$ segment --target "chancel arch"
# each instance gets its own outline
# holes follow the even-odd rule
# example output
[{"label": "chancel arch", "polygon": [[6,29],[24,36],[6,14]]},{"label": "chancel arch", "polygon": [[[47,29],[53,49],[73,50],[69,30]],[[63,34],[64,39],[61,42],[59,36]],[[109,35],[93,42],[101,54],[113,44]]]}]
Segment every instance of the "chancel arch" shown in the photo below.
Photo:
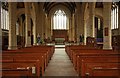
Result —
[{"label": "chancel arch", "polygon": [[[59,3],[55,4],[54,3],[52,4],[51,2],[51,6],[48,6],[51,8],[49,8],[45,11],[47,16],[49,20],[49,22],[48,22],[50,26],[51,32],[50,30],[51,36],[48,36],[52,38],[51,39],[55,40],[53,33],[55,32],[52,32],[56,30],[56,31],[60,30],[62,33],[62,31],[66,32],[66,36],[64,36],[64,40],[72,40],[73,39],[74,40],[72,36],[71,35],[76,33],[74,32],[73,32],[72,28],[73,30],[73,25],[72,27],[73,23],[73,18],[74,16],[73,15],[74,11],[72,9],[68,8],[68,4],[66,3],[67,4],[63,3]],[[57,22],[57,20],[56,20],[56,24],[53,19],[55,18],[55,13],[59,13],[60,15],[60,11],[62,15],[63,12],[63,16],[64,17],[59,19],[62,19],[59,21]],[[54,28],[54,26],[55,24],[58,25],[58,28]],[[64,23],[64,27],[66,28],[62,28],[63,27],[62,23]],[[60,23],[59,25],[60,21],[62,22],[61,23],[61,25]],[[62,21],[65,20],[67,21]],[[57,16],[59,17],[59,15]],[[63,18],[64,18],[65,18],[64,20]],[[59,29],[60,27],[61,29]]]}]

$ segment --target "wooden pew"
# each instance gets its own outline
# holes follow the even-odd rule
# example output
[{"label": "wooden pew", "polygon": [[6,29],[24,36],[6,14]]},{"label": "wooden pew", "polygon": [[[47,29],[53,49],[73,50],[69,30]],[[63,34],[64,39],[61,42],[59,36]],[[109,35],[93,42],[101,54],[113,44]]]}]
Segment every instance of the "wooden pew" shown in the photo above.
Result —
[{"label": "wooden pew", "polygon": [[2,77],[5,78],[3,77],[7,78],[12,77],[17,77],[18,78],[22,76],[25,77],[23,76],[27,77],[31,77],[35,76],[36,77],[40,77],[40,71],[39,60],[23,60],[19,61],[21,60],[11,61],[7,61],[9,60],[5,61],[3,59],[2,64]]},{"label": "wooden pew", "polygon": [[[43,47],[39,46],[40,47],[36,46],[38,47],[33,46],[35,47],[28,47],[23,49],[15,50],[9,50],[11,51],[7,50],[9,51],[4,51],[4,53],[8,52],[12,53],[10,52],[18,52],[16,53],[20,52],[24,52],[22,53],[28,52],[32,52],[30,53],[35,52],[33,53],[37,52],[42,53],[47,53],[45,55],[47,59],[46,58],[46,62],[47,60],[46,65],[48,65],[48,63],[51,58],[53,54],[54,53],[50,52],[51,49],[55,49],[54,48],[53,46],[41,46]],[[48,48],[50,49],[47,49]]]},{"label": "wooden pew", "polygon": [[2,55],[4,59],[8,59],[8,57],[13,58],[14,62],[14,63],[19,61],[22,62],[27,62],[24,60],[29,60],[27,61],[34,60],[39,60],[38,64],[39,62],[39,70],[41,75],[45,74],[44,73],[44,71],[46,67],[46,63],[48,63],[48,61],[45,61],[45,68],[43,64],[44,64],[44,59],[47,60],[49,60],[52,56],[54,52],[53,48],[54,49],[53,45],[52,47],[46,47],[46,48],[39,46],[41,47],[31,47],[30,49],[30,47],[22,49],[16,50],[4,51]]},{"label": "wooden pew", "polygon": [[71,60],[72,60],[71,55],[72,57],[72,52],[70,51],[74,50],[85,49],[96,49],[98,48],[90,47],[89,47],[85,45],[69,45],[68,47],[67,45],[65,49],[67,53]]},{"label": "wooden pew", "polygon": [[119,73],[120,71],[120,63],[118,59],[118,56],[112,56],[114,55],[109,56],[105,55],[106,56],[99,56],[101,55],[96,56],[98,55],[92,56],[90,55],[88,58],[88,54],[87,56],[79,56],[79,60],[78,65],[79,63],[79,69],[78,67],[79,71],[78,72],[80,76],[87,77],[85,76],[90,77],[92,76],[93,78],[94,76],[97,77],[103,77],[101,76],[106,77],[108,76],[108,78],[112,76],[113,78],[116,77],[120,77]]},{"label": "wooden pew", "polygon": [[[97,61],[98,64],[101,60],[100,59],[102,59],[102,61],[107,63],[109,59],[109,61],[113,61],[111,60],[112,57],[115,57],[116,59],[115,60],[117,60],[117,61],[115,61],[115,63],[118,63],[119,61],[118,59],[119,58],[120,54],[110,54],[108,53],[108,54],[104,54],[104,53],[94,53],[92,54],[92,53],[87,53],[85,54],[84,53],[78,56],[77,56],[77,66],[76,66],[77,72],[80,74],[80,68],[82,64],[81,64],[84,61],[84,56],[85,58],[90,59],[92,58],[92,60],[91,60],[94,63],[94,60]],[[104,59],[104,56],[106,56],[106,59]],[[96,57],[96,58],[93,58],[93,57]],[[111,62],[112,64],[113,62]],[[98,59],[98,58],[100,58]],[[83,70],[81,69],[81,70]],[[107,59],[107,60],[106,60]],[[87,62],[87,61],[86,61]]]},{"label": "wooden pew", "polygon": [[72,62],[74,53],[76,53],[76,51],[83,50],[99,50],[92,47],[80,47],[78,48],[74,48],[70,50],[70,58]]},{"label": "wooden pew", "polygon": [[[33,56],[40,58],[38,57],[44,57],[41,59],[45,64],[45,66],[47,66],[46,63],[47,63],[47,59],[48,59],[45,53],[32,52],[5,52],[1,55],[4,56],[10,56],[12,58],[13,56],[13,58],[17,56],[17,57],[21,57],[20,56],[24,58],[24,57],[31,56],[32,57]],[[33,58],[31,58],[31,59],[32,59]]]},{"label": "wooden pew", "polygon": [[6,57],[4,58],[9,57],[14,59],[14,61],[17,60],[34,60],[32,59],[37,60],[41,60],[39,61],[40,63],[39,62],[41,70],[42,76],[44,73],[44,69],[45,71],[46,65],[45,56],[43,54],[37,53],[32,53],[34,52],[30,53],[24,52],[26,53],[14,53],[10,54],[12,53],[8,54],[3,53],[5,54],[3,54],[3,58]]},{"label": "wooden pew", "polygon": [[50,60],[54,52],[54,46],[33,46],[33,47],[21,48],[23,49],[16,50],[12,50],[8,51],[10,50],[6,51],[2,51],[5,52],[12,52],[10,51],[15,52],[41,52],[39,53],[43,52],[41,53],[46,52],[47,52],[47,55],[49,59]]},{"label": "wooden pew", "polygon": [[52,53],[50,54],[53,55],[55,50],[55,46],[52,46],[42,45],[40,46],[34,46],[32,47],[37,47],[42,49],[43,48],[45,49],[43,50],[48,50]]},{"label": "wooden pew", "polygon": [[[103,78],[104,76],[109,78],[110,77],[114,78],[115,77],[119,77],[120,67],[119,68],[120,64],[119,61],[120,53],[116,52],[118,51],[106,50],[99,50],[95,48],[87,47],[86,49],[86,46],[70,46],[68,47],[67,45],[66,49],[67,53],[73,62],[73,64],[76,70],[79,74],[81,76],[84,78],[89,77],[93,78],[94,75],[95,77],[96,78],[101,77]],[[96,70],[98,71],[92,71],[92,69]],[[114,58],[114,60],[111,60],[111,58]],[[98,68],[96,67],[94,66],[98,66]],[[108,61],[105,61],[106,60]],[[100,67],[102,68],[99,68]],[[105,73],[107,74],[104,74]]]},{"label": "wooden pew", "polygon": [[73,63],[73,64],[76,70],[76,66],[77,62],[76,59],[77,61],[77,56],[83,54],[104,54],[102,55],[107,54],[114,54],[112,55],[117,54],[119,53],[117,52],[115,52],[111,50],[105,50],[91,49],[86,49],[88,50],[84,49],[79,49],[81,50],[75,50],[71,51],[73,52],[73,55],[71,56]]}]

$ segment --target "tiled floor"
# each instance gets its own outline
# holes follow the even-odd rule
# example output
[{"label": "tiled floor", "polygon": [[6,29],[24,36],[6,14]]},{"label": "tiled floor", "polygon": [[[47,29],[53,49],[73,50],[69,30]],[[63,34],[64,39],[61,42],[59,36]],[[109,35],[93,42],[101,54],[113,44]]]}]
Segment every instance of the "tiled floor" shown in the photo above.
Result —
[{"label": "tiled floor", "polygon": [[46,69],[44,76],[77,76],[77,74],[73,67],[73,66],[70,60],[69,59],[69,58],[66,53],[64,48],[57,48],[56,47],[55,52],[51,60],[50,59],[50,63],[49,63],[47,68]]}]

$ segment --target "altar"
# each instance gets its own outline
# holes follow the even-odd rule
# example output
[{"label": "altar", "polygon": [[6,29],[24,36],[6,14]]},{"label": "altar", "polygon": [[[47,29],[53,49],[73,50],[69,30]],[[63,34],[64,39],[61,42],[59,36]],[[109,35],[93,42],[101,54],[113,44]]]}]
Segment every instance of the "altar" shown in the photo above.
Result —
[{"label": "altar", "polygon": [[55,44],[64,44],[65,40],[65,38],[55,38]]}]

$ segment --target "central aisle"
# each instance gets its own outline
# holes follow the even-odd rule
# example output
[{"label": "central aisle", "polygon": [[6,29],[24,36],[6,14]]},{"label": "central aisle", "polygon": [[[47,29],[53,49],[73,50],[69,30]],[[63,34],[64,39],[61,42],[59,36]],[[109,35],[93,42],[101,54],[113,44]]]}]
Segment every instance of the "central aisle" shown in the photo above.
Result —
[{"label": "central aisle", "polygon": [[55,52],[51,60],[50,59],[50,63],[49,63],[47,68],[46,69],[44,76],[77,76],[77,74],[73,67],[73,66],[68,56],[65,51],[65,48],[57,48],[56,47]]}]

